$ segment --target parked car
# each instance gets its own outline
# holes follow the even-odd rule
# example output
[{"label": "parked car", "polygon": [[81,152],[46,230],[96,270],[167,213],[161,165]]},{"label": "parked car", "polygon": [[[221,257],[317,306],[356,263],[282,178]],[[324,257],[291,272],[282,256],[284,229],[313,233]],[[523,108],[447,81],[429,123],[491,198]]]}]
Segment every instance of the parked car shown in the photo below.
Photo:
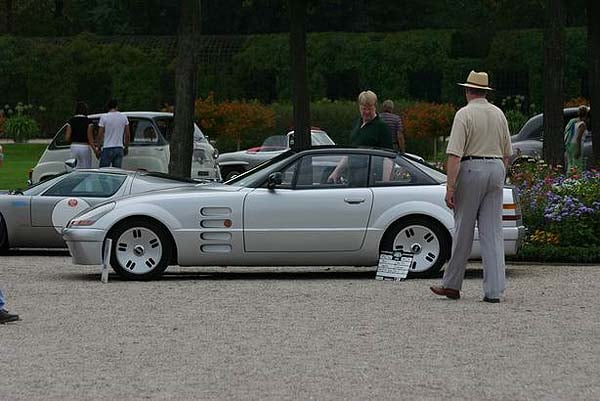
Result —
[{"label": "parked car", "polygon": [[[216,265],[264,266],[321,265],[375,266],[381,250],[402,250],[414,253],[410,276],[430,276],[438,273],[450,255],[454,222],[453,213],[444,203],[446,175],[428,165],[392,151],[341,147],[320,147],[297,152],[290,150],[225,183],[212,183],[133,196],[105,203],[72,219],[63,233],[75,264],[98,265],[103,263],[103,248],[108,238],[112,240],[110,264],[119,275],[129,279],[145,279],[159,277],[170,264],[185,266]],[[510,255],[517,253],[524,232],[517,196],[512,188],[506,187],[504,191],[503,223],[505,254]],[[330,172],[341,162],[347,164],[340,180],[335,183],[329,181]],[[471,257],[479,257],[479,238],[476,233]]]},{"label": "parked car", "polygon": [[[511,137],[513,152],[510,162],[511,166],[517,162],[521,163],[526,162],[531,159],[538,160],[542,158],[543,152],[543,114],[538,114],[528,120],[517,134]],[[590,163],[592,156],[592,134],[591,130],[587,130],[584,135],[583,140],[583,146],[582,153],[585,162]],[[578,117],[578,108],[564,108],[564,128],[570,119]],[[564,138],[561,132],[560,139]]]},{"label": "parked car", "polygon": [[[173,114],[162,112],[124,112],[129,121],[131,138],[128,155],[124,157],[122,168],[127,169],[144,169],[150,171],[167,173],[170,158],[169,143],[173,130]],[[72,157],[69,144],[65,141],[66,123],[57,133],[30,174],[30,183],[33,184],[48,179],[66,171],[64,162]],[[216,161],[218,154],[216,150],[202,133],[198,126],[194,124],[194,144],[191,178],[219,180],[220,174]],[[101,114],[89,115],[94,125],[96,135]],[[93,167],[97,167],[99,160],[93,157]]]},{"label": "parked car", "polygon": [[66,248],[61,232],[68,221],[77,214],[104,201],[126,195],[154,190],[185,186],[192,186],[198,183],[196,180],[176,178],[160,173],[103,168],[91,170],[81,169],[62,174],[21,191],[7,191],[0,195],[0,252],[13,248]]},{"label": "parked car", "polygon": [[[293,145],[294,135],[294,131],[290,131],[285,135],[276,135],[266,138],[261,146],[241,151],[224,153],[220,154],[217,160],[223,179],[226,181],[251,169],[263,162],[269,160],[291,148]],[[334,145],[334,141],[329,137],[325,131],[318,129],[311,129],[311,144],[314,146]]]}]

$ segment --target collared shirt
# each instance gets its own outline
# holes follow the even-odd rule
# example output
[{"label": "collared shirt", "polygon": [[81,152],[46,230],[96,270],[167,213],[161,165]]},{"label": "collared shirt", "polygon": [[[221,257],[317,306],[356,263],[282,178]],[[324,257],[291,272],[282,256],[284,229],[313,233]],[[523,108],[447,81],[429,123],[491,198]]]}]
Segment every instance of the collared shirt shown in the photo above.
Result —
[{"label": "collared shirt", "polygon": [[397,135],[401,135],[403,128],[402,121],[399,115],[393,113],[385,112],[381,112],[379,115],[382,120],[386,123],[391,132],[392,138],[393,143],[397,143],[398,139]]},{"label": "collared shirt", "polygon": [[361,117],[358,119],[351,133],[351,141],[352,145],[356,146],[379,147],[392,149],[393,145],[389,129],[383,120],[377,114],[374,118],[363,125]]},{"label": "collared shirt", "polygon": [[451,131],[446,153],[460,157],[467,156],[494,157],[509,157],[512,153],[510,135],[506,118],[500,109],[483,98],[475,98],[456,113]]}]

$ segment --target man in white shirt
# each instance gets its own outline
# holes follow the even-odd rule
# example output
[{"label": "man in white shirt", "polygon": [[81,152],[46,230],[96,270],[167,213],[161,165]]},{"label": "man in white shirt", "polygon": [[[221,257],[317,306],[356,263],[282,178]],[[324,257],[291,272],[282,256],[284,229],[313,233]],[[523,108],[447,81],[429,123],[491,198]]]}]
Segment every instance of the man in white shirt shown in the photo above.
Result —
[{"label": "man in white shirt", "polygon": [[130,136],[128,118],[117,110],[118,104],[116,100],[113,99],[108,102],[108,113],[102,115],[99,121],[99,136],[103,146],[100,158],[99,167],[114,167],[121,168],[123,158],[127,153]]}]

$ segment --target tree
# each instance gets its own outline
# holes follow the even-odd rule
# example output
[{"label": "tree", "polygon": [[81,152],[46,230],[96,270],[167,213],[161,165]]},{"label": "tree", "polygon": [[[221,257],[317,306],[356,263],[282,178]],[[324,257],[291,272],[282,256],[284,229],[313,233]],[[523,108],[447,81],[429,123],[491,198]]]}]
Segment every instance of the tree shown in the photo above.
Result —
[{"label": "tree", "polygon": [[12,0],[5,0],[4,2],[5,14],[5,27],[4,32],[8,33],[12,33],[12,29],[13,9],[13,4]]},{"label": "tree", "polygon": [[600,166],[600,28],[598,24],[600,17],[600,3],[596,0],[587,0],[587,22],[589,61],[589,77],[590,99],[592,127],[596,127],[592,130],[593,165]]},{"label": "tree", "polygon": [[306,11],[307,7],[306,0],[290,0],[290,39],[291,61],[291,68],[293,83],[294,128],[295,138],[293,147],[297,150],[311,148],[310,118],[308,88],[306,73]]},{"label": "tree", "polygon": [[200,0],[181,0],[177,49],[177,55],[175,81],[176,91],[174,129],[170,145],[170,157],[169,170],[171,174],[188,178],[191,174],[191,165],[193,150],[194,106],[196,86],[197,58],[195,49],[200,31]]},{"label": "tree", "polygon": [[544,69],[543,75],[544,79],[543,87],[544,97],[544,131],[543,154],[545,161],[552,165],[564,164],[563,121],[564,82],[565,46],[565,16],[563,0],[546,0],[544,12]]}]

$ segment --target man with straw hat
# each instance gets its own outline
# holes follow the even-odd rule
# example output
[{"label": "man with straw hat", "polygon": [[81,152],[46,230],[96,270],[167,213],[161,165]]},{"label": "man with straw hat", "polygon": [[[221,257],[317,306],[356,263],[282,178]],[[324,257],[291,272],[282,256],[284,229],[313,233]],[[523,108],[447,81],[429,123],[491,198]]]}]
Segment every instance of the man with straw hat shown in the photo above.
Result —
[{"label": "man with straw hat", "polygon": [[489,90],[487,73],[471,71],[468,76],[467,82],[460,85],[465,87],[465,93],[468,104],[456,113],[450,135],[447,151],[447,187],[445,199],[447,206],[454,210],[455,228],[451,258],[445,270],[441,286],[434,286],[430,289],[436,294],[452,299],[459,299],[467,261],[472,249],[475,225],[477,222],[483,266],[483,302],[498,303],[505,289],[505,269],[502,221],[503,189],[508,159],[512,152],[509,130],[506,118],[501,110],[487,101],[486,97]]}]

